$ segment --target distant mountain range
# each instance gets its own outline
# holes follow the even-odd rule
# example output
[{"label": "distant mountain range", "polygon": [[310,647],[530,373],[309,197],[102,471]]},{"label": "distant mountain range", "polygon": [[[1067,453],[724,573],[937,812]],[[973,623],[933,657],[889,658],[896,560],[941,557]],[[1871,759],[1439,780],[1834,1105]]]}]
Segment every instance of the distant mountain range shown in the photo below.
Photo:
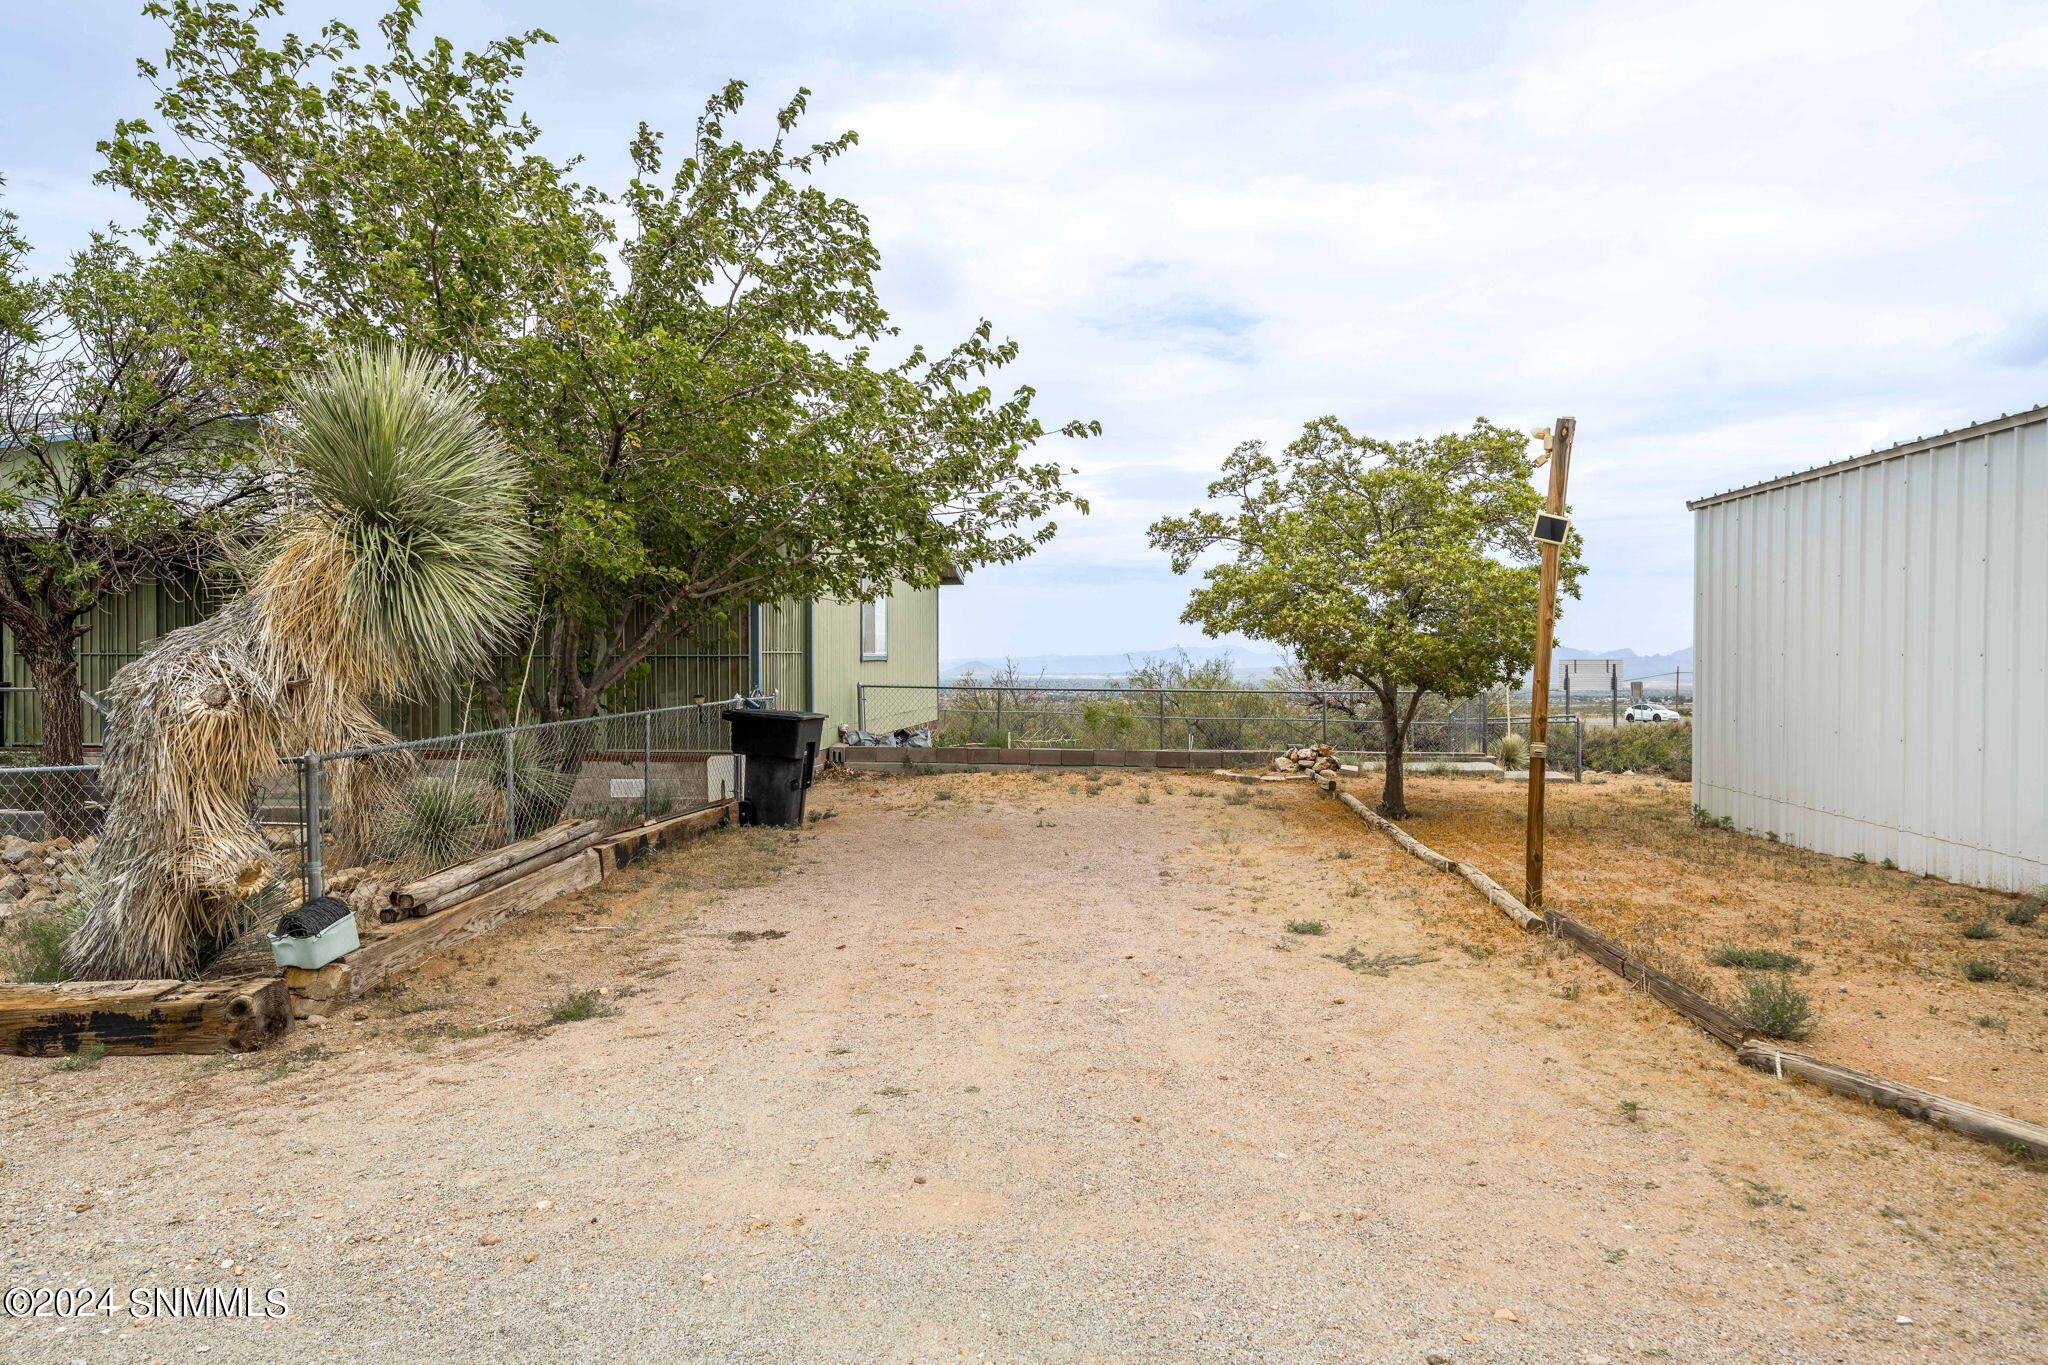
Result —
[{"label": "distant mountain range", "polygon": [[1241,675],[1254,679],[1261,678],[1285,664],[1280,654],[1232,646],[1191,646],[1108,654],[1045,654],[1010,658],[950,658],[941,660],[941,678],[953,680],[970,671],[984,679],[1011,666],[1025,679],[1119,678],[1141,665],[1172,660],[1183,654],[1198,663],[1229,655]]},{"label": "distant mountain range", "polygon": [[1693,649],[1688,647],[1670,654],[1639,655],[1629,649],[1597,651],[1560,647],[1554,653],[1554,660],[1594,658],[1610,658],[1620,660],[1622,681],[1668,675],[1674,670],[1681,670],[1689,675],[1693,668]]},{"label": "distant mountain range", "polygon": [[[1262,679],[1284,665],[1286,659],[1278,653],[1236,646],[1201,646],[1131,651],[1119,654],[1041,654],[1008,659],[983,657],[942,659],[941,678],[952,681],[970,672],[983,679],[1012,666],[1025,679],[1071,680],[1120,678],[1143,664],[1169,661],[1183,654],[1198,663],[1229,655],[1241,676],[1251,680]],[[1612,658],[1622,661],[1622,681],[1668,674],[1676,668],[1691,673],[1693,650],[1689,647],[1670,654],[1640,655],[1628,648],[1599,651],[1562,647],[1555,651],[1555,659]]]}]

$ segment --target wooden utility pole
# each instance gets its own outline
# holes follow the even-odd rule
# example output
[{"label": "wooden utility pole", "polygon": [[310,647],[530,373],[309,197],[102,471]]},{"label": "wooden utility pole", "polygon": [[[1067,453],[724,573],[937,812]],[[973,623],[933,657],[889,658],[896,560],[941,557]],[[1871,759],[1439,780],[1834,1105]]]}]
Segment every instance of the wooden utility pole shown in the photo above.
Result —
[{"label": "wooden utility pole", "polygon": [[1527,800],[1524,904],[1540,914],[1543,908],[1544,815],[1550,682],[1561,549],[1566,530],[1563,524],[1570,456],[1575,429],[1575,418],[1560,417],[1546,440],[1549,477],[1544,516],[1556,519],[1547,535],[1539,518],[1541,573],[1530,726],[1529,786]]}]

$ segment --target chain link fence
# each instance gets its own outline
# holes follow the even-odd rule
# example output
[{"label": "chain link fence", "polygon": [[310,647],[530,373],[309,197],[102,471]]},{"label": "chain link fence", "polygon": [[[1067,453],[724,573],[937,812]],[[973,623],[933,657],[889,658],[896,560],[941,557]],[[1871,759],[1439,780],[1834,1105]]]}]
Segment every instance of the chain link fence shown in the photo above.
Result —
[{"label": "chain link fence", "polygon": [[[1105,686],[976,684],[945,685],[863,684],[858,691],[858,731],[881,735],[929,730],[935,746],[1068,747],[1111,749],[1274,750],[1324,742],[1346,752],[1384,752],[1386,734],[1378,696],[1365,690],[1169,689]],[[1426,695],[1418,702],[1404,694],[1399,705],[1416,707],[1407,745],[1414,753],[1481,756],[1509,728],[1508,716],[1486,697],[1457,701]]]},{"label": "chain link fence", "polygon": [[732,753],[722,710],[733,706],[773,707],[773,694],[442,736],[291,759],[295,789],[286,794],[298,818],[307,898],[322,895],[330,868],[375,864],[428,873],[524,839],[563,821],[597,819],[618,827],[688,813],[740,794],[742,757]]},{"label": "chain link fence", "polygon": [[[310,899],[324,892],[331,870],[372,865],[387,871],[423,876],[568,820],[597,819],[621,827],[701,809],[739,794],[742,774],[721,712],[729,706],[772,707],[773,694],[436,737],[340,752],[307,754],[283,760],[251,795],[249,811],[270,844],[288,886]],[[62,896],[105,821],[99,766],[7,766],[0,754],[0,909],[25,909]]]}]

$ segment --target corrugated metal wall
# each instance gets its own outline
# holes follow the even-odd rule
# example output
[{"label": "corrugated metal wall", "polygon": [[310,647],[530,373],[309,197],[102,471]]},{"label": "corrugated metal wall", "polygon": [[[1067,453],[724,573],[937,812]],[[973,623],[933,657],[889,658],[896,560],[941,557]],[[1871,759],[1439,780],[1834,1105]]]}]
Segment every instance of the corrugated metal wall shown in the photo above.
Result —
[{"label": "corrugated metal wall", "polygon": [[761,609],[761,686],[763,691],[777,694],[780,709],[804,709],[808,703],[806,695],[807,613],[803,602],[768,604]]},{"label": "corrugated metal wall", "polygon": [[[195,578],[173,582],[148,583],[105,601],[96,612],[78,648],[81,688],[100,697],[118,669],[139,656],[150,642],[169,631],[194,623],[218,607],[219,599]],[[37,695],[29,691],[9,691],[0,705],[0,746],[32,746],[40,741]],[[32,688],[33,682],[26,663],[15,649],[12,633],[0,627],[0,658],[5,660],[4,684],[13,688]],[[84,743],[98,745],[103,736],[100,713],[78,700],[85,707]]]},{"label": "corrugated metal wall", "polygon": [[[888,615],[888,659],[863,662],[860,657],[859,603],[822,601],[815,605],[813,616],[813,685],[810,709],[828,714],[825,731],[828,742],[838,742],[837,727],[857,723],[859,684],[906,683],[935,689],[925,696],[930,707],[936,708],[940,588],[912,589],[898,583],[890,596]],[[899,724],[930,720],[936,716],[920,716],[913,720],[897,719]]]},{"label": "corrugated metal wall", "polygon": [[1818,851],[1879,861],[1961,882],[2017,890],[2048,884],[2048,408],[1699,503],[1696,509],[1696,613],[1695,802],[1709,813]]}]

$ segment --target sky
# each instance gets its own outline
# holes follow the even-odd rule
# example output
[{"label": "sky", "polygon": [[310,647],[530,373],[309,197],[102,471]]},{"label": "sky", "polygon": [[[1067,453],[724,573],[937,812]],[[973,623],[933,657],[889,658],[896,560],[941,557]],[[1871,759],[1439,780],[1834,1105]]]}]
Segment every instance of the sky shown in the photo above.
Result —
[{"label": "sky", "polygon": [[[1424,436],[1486,418],[1521,428],[1577,418],[1571,495],[1590,570],[1559,626],[1564,644],[1663,653],[1691,643],[1691,528],[1684,500],[2048,401],[2048,9],[2036,4],[1713,0],[1709,3],[1157,3],[1081,0],[709,4],[654,0],[426,0],[425,28],[467,45],[538,25],[560,41],[535,53],[523,91],[553,155],[582,155],[594,183],[620,184],[627,140],[641,120],[683,136],[709,92],[742,78],[763,117],[799,85],[813,90],[807,131],[862,137],[825,183],[870,213],[902,342],[945,347],[985,317],[1022,347],[1011,377],[1034,388],[1047,423],[1099,419],[1100,439],[1046,443],[1093,504],[1036,557],[945,590],[942,651],[949,656],[1128,651],[1202,642],[1178,617],[1189,588],[1145,542],[1151,521],[1198,505],[1217,465],[1242,440],[1283,441],[1325,413],[1376,437]],[[89,183],[114,118],[149,112],[133,60],[163,46],[136,0],[4,1],[10,96],[0,107],[0,176],[45,269],[131,206]],[[382,3],[293,0],[295,29],[339,14],[369,32]]]}]

